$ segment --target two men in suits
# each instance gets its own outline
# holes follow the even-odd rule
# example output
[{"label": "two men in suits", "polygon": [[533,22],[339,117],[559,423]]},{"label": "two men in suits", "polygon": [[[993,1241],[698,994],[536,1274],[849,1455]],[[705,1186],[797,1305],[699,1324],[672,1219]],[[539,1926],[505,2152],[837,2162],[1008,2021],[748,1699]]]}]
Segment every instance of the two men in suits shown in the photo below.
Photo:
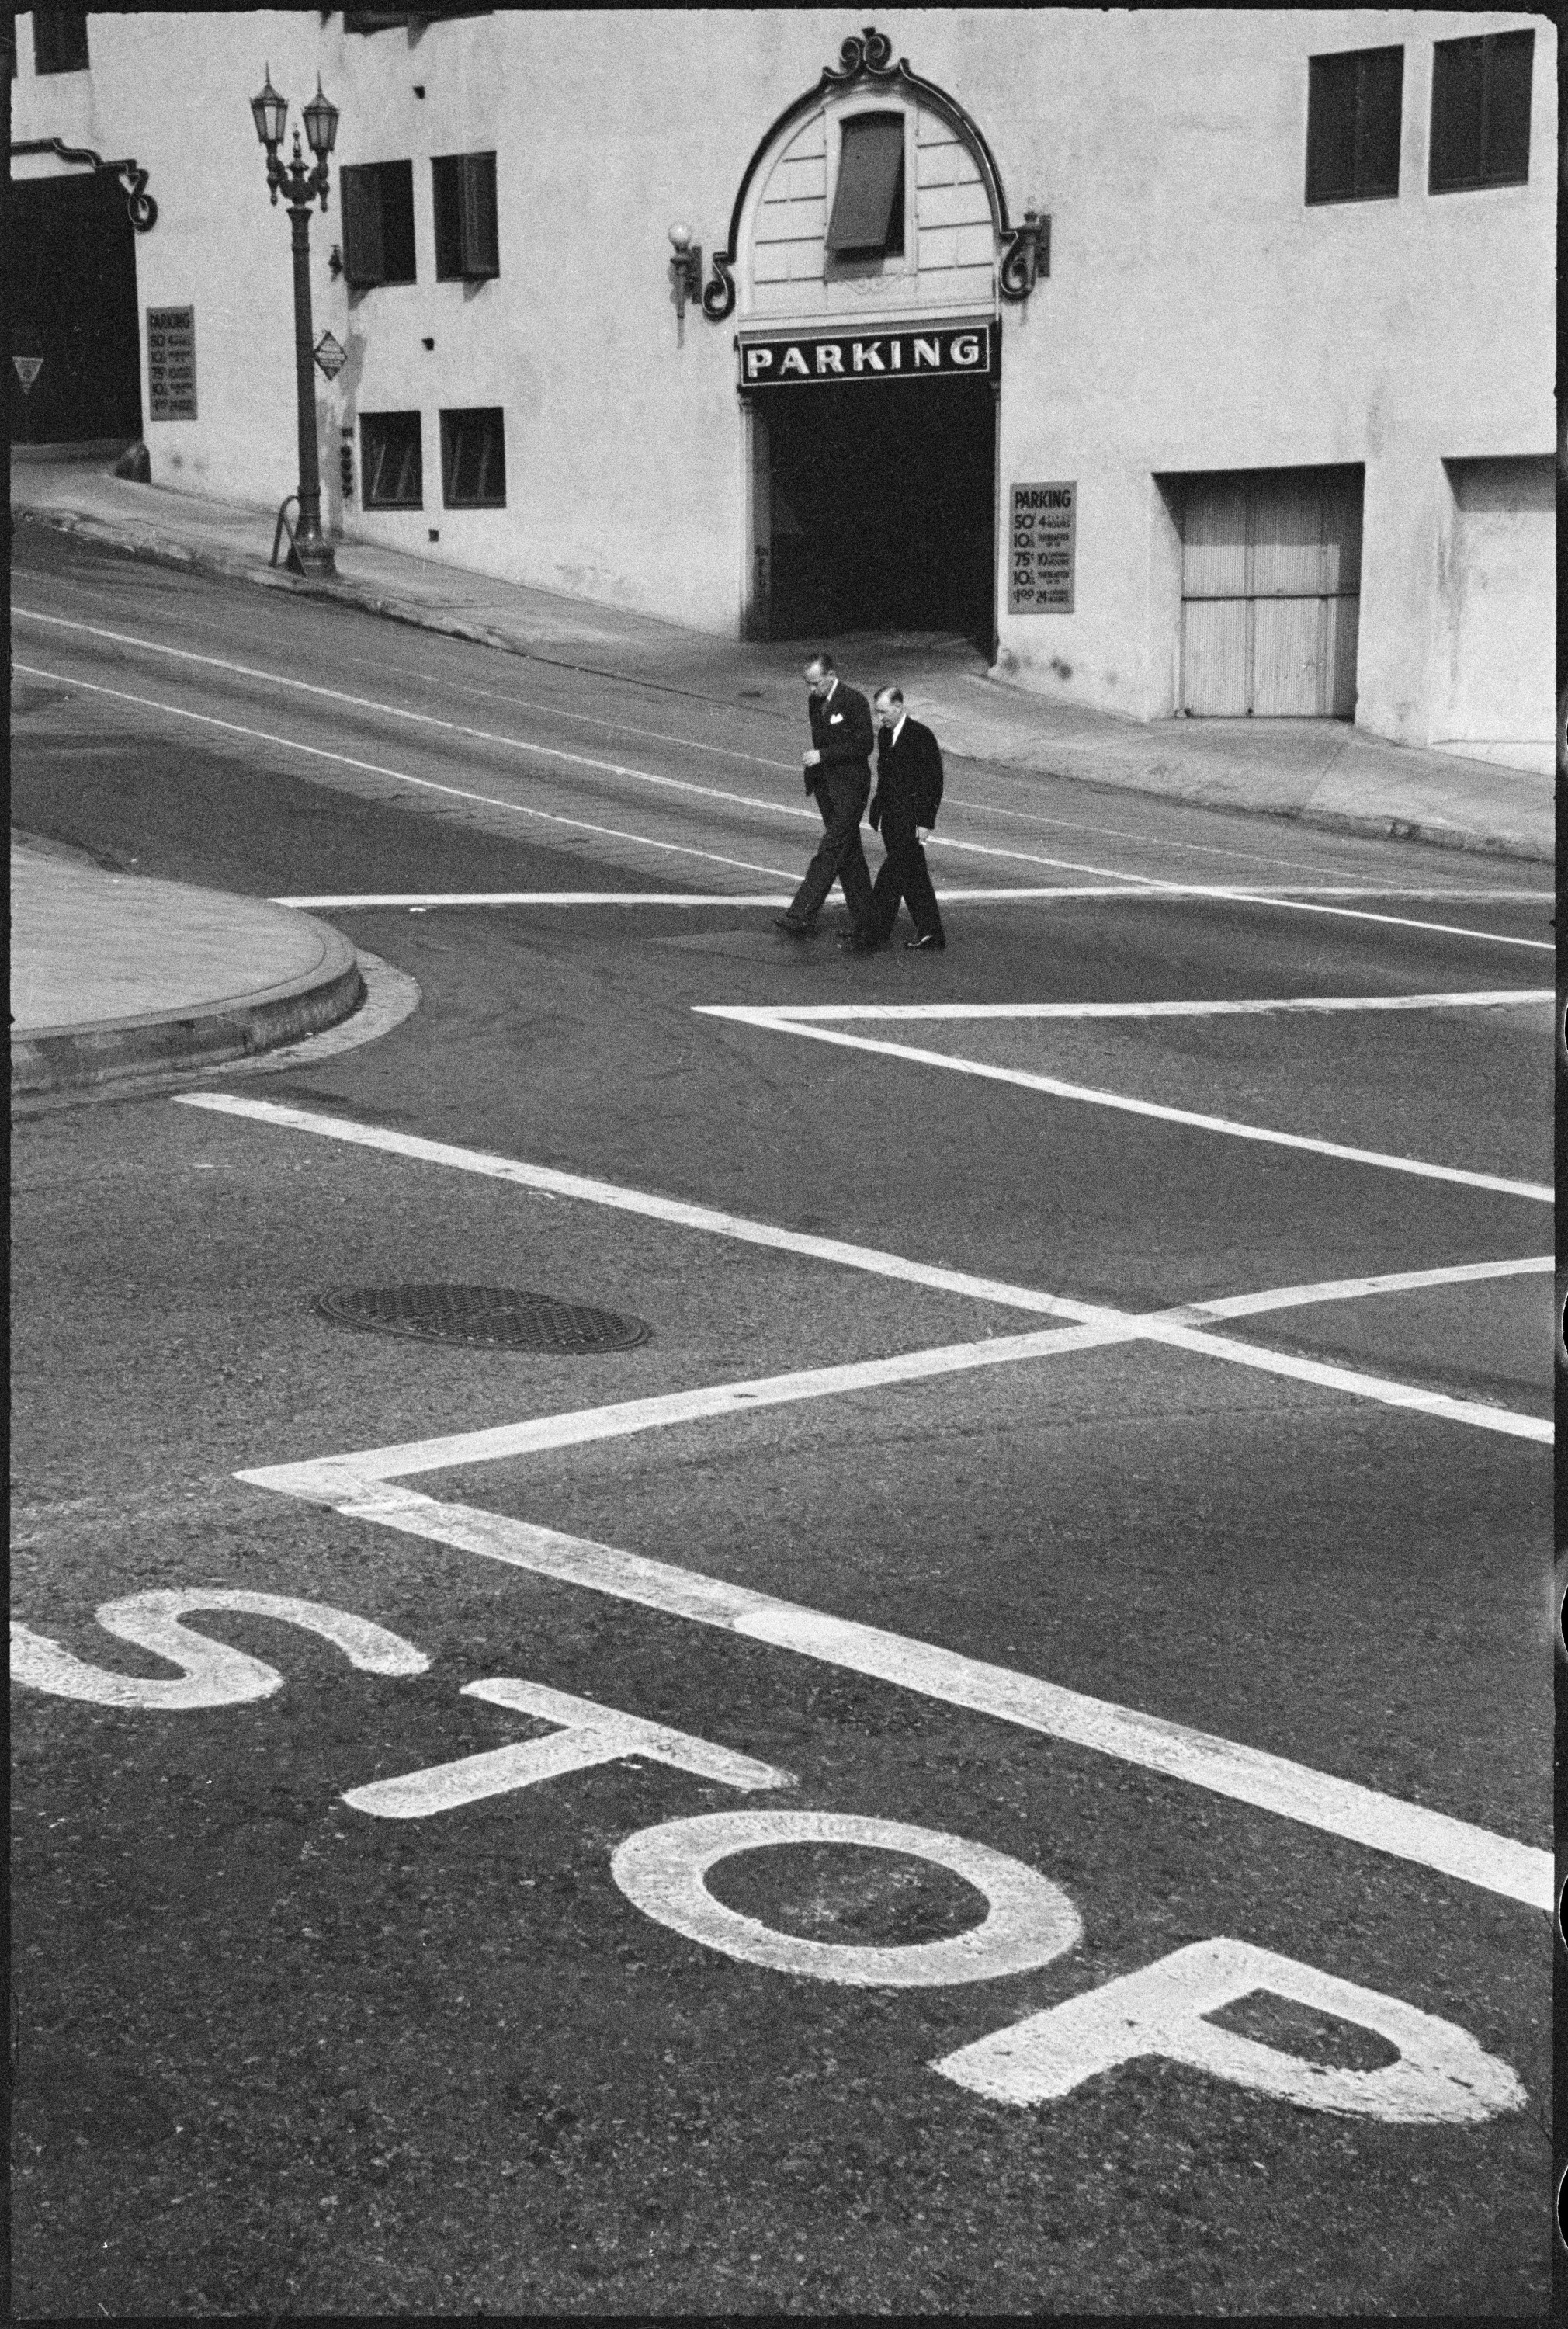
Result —
[{"label": "two men in suits", "polygon": [[940,748],[932,731],[906,715],[901,690],[888,686],[878,691],[874,702],[878,729],[878,788],[869,814],[873,830],[879,825],[887,853],[872,891],[872,947],[889,944],[902,898],[907,904],[916,935],[905,942],[906,950],[932,951],[944,949],[946,942],[923,844],[936,818],[943,794],[944,774]]},{"label": "two men in suits", "polygon": [[875,943],[872,888],[859,834],[870,787],[870,757],[875,742],[870,710],[866,698],[840,681],[831,656],[819,652],[803,668],[808,689],[812,747],[803,756],[805,787],[817,799],[825,831],[793,900],[775,926],[793,936],[809,936],[835,878],[840,882],[852,921],[852,932],[840,943],[854,950],[868,950]]}]

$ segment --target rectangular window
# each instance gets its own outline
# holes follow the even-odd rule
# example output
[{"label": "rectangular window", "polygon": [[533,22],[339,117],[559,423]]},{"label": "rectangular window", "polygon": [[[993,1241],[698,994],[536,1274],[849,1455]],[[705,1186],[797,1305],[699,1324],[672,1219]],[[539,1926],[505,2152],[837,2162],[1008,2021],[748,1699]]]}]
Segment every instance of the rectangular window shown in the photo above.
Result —
[{"label": "rectangular window", "polygon": [[1527,182],[1534,33],[1527,30],[1434,44],[1429,189],[1433,193]]},{"label": "rectangular window", "polygon": [[86,11],[39,7],[33,12],[35,72],[42,75],[89,70]]},{"label": "rectangular window", "polygon": [[390,284],[411,284],[416,280],[411,162],[405,160],[343,167],[340,173],[344,272],[349,287],[358,289]]},{"label": "rectangular window", "polygon": [[1309,61],[1306,203],[1310,204],[1398,196],[1402,117],[1403,46],[1312,57]]},{"label": "rectangular window", "polygon": [[854,117],[843,125],[839,174],[826,240],[827,252],[838,258],[861,258],[902,255],[904,249],[905,171],[903,116],[898,113]]},{"label": "rectangular window", "polygon": [[503,417],[501,407],[443,410],[441,418],[444,498],[447,507],[504,506],[506,495]]},{"label": "rectangular window", "polygon": [[432,165],[436,243],[436,269],[438,279],[487,279],[499,275],[495,153],[492,152],[433,158]]},{"label": "rectangular window", "polygon": [[417,410],[361,415],[361,448],[362,502],[365,508],[422,508],[422,466],[420,415]]}]

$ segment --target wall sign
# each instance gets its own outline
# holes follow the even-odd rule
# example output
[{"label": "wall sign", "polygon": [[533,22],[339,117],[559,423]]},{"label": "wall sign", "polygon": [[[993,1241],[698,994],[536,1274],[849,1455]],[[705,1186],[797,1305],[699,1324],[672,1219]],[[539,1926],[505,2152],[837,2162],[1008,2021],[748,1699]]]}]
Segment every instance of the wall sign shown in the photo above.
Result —
[{"label": "wall sign", "polygon": [[809,336],[751,338],[739,345],[739,384],[746,389],[796,387],[826,382],[897,380],[925,377],[995,377],[1000,344],[993,325],[983,324],[956,327],[949,325],[869,336]]},{"label": "wall sign", "polygon": [[147,308],[149,419],[155,421],[197,419],[193,307]]},{"label": "wall sign", "polygon": [[1008,609],[1009,613],[1074,612],[1075,596],[1076,481],[1013,484],[1010,488]]}]

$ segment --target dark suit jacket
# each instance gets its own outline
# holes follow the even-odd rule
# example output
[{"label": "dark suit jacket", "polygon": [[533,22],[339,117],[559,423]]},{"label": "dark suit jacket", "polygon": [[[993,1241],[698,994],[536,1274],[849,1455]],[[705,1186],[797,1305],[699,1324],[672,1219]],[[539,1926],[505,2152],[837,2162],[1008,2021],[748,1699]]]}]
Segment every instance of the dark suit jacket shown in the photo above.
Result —
[{"label": "dark suit jacket", "polygon": [[825,705],[813,697],[808,702],[812,747],[821,753],[820,764],[804,770],[806,790],[812,792],[820,778],[848,774],[862,777],[869,788],[870,778],[869,759],[877,740],[868,700],[840,680]]},{"label": "dark suit jacket", "polygon": [[944,771],[939,746],[932,730],[906,716],[895,745],[887,730],[878,732],[878,791],[870,805],[869,821],[874,830],[887,813],[897,821],[927,828],[934,825],[944,789]]}]

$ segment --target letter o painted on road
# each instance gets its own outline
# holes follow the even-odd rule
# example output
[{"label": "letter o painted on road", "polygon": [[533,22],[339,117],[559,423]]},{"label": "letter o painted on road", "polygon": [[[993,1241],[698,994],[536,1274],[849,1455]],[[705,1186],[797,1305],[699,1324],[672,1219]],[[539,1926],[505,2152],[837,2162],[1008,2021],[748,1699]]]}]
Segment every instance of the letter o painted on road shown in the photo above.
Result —
[{"label": "letter o painted on road", "polygon": [[[626,1839],[612,1856],[612,1872],[617,1885],[643,1912],[680,1934],[749,1964],[843,1984],[892,1987],[954,1985],[995,1978],[1044,1966],[1069,1949],[1082,1937],[1081,1919],[1063,1889],[1018,1860],[972,1841],[918,1826],[853,1815],[756,1810],[698,1816],[646,1828]],[[929,1943],[879,1947],[827,1944],[785,1934],[719,1903],[705,1886],[706,1871],[723,1859],[762,1847],[833,1842],[894,1852],[928,1861],[962,1878],[985,1895],[991,1906],[982,1922],[961,1934]]]}]

